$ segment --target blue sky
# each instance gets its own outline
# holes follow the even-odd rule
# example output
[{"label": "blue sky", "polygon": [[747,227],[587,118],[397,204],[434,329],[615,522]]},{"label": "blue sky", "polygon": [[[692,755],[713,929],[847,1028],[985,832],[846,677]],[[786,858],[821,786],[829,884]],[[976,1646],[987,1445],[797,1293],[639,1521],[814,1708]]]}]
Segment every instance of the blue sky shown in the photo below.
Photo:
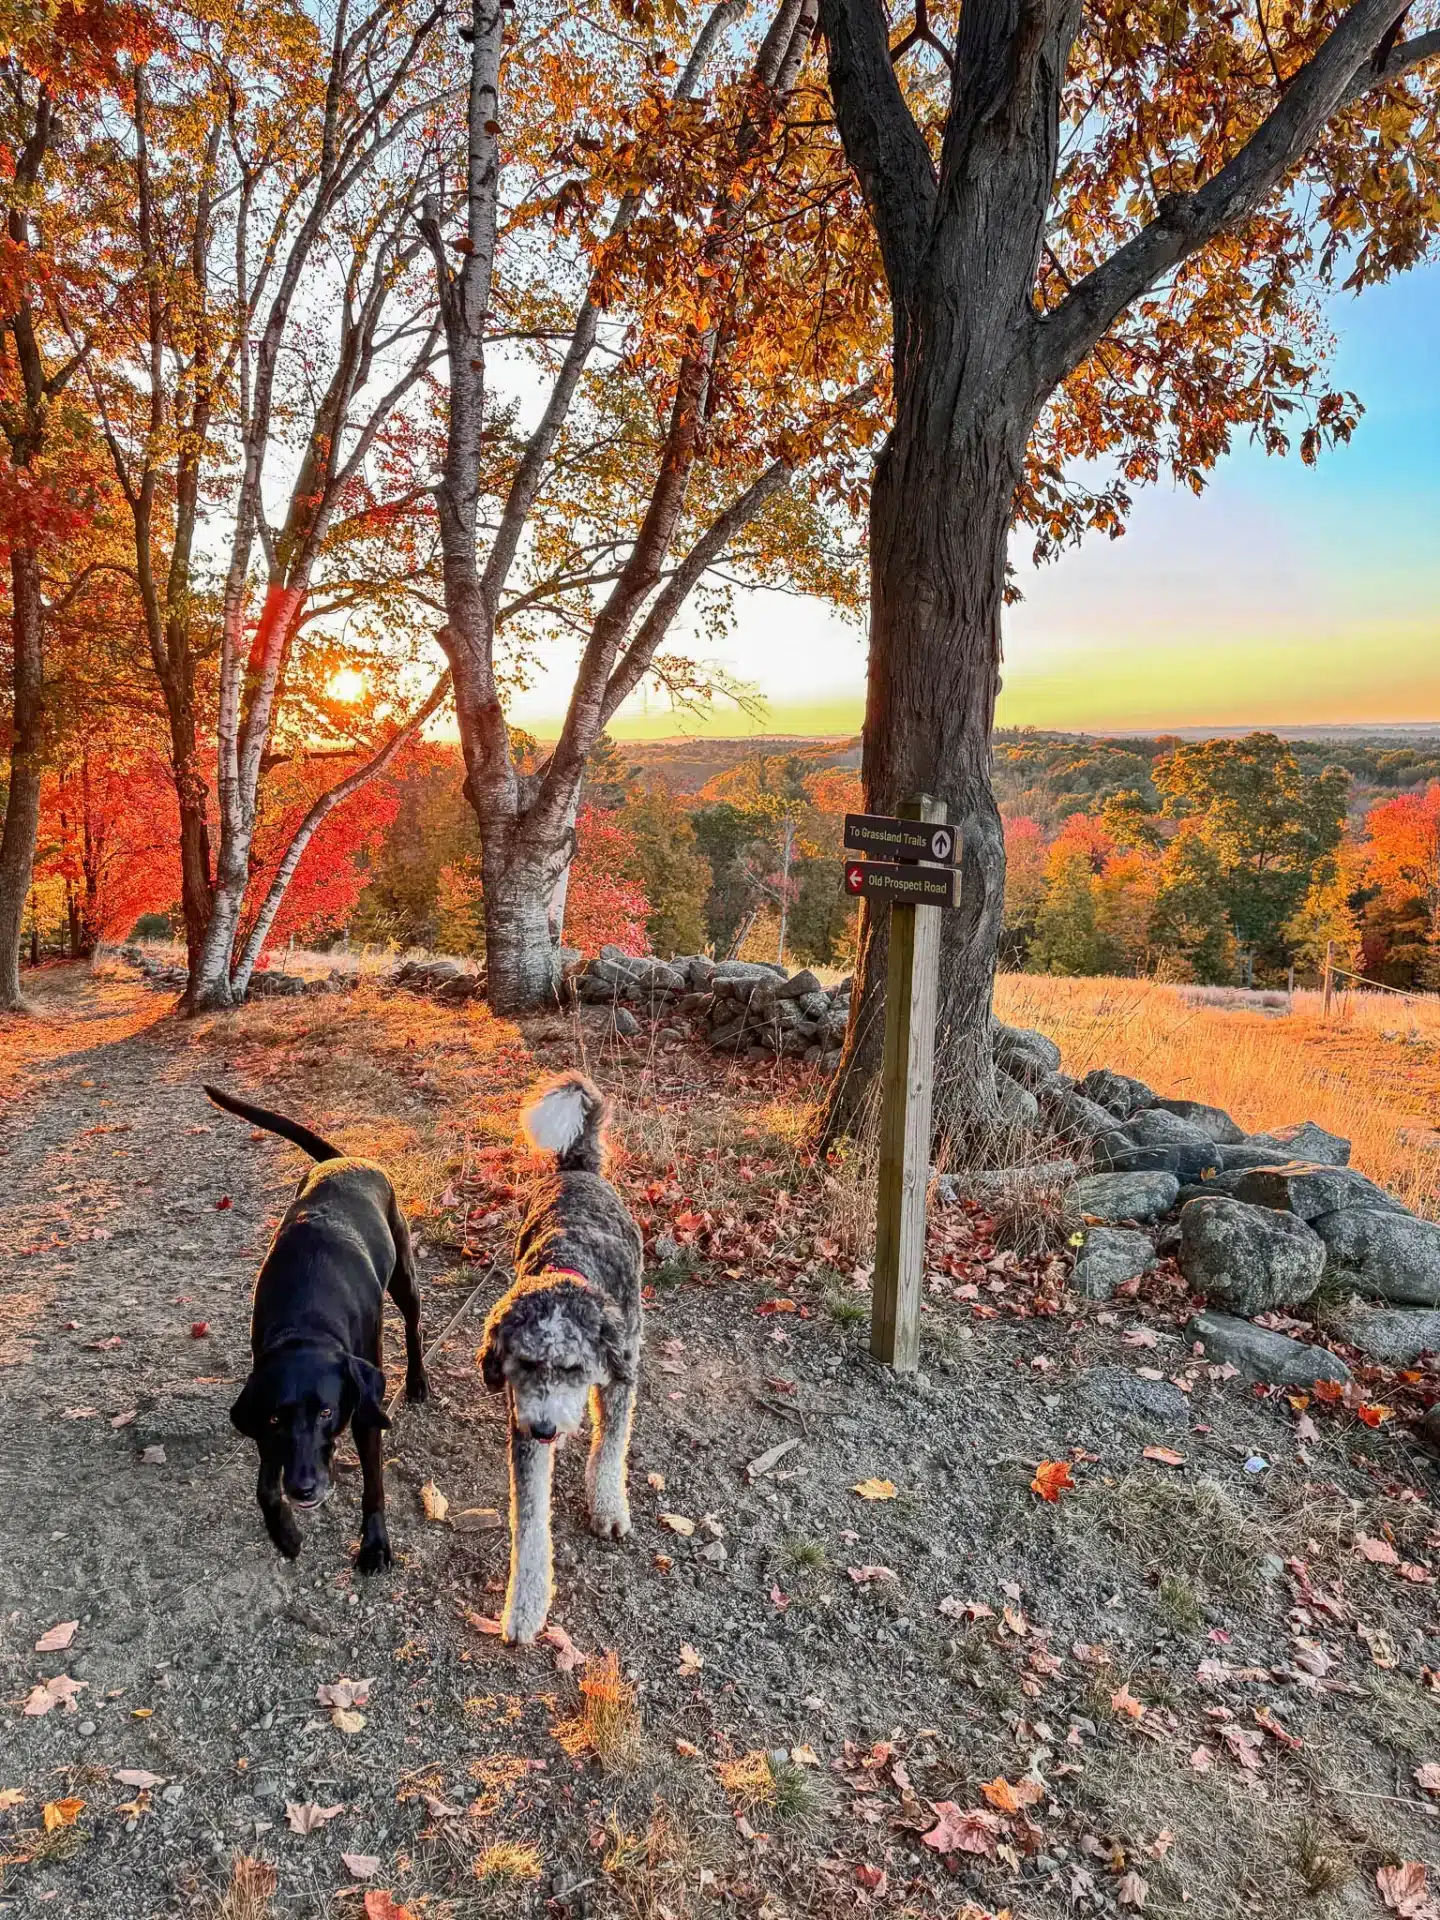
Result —
[{"label": "blue sky", "polygon": [[[1352,441],[1306,469],[1297,456],[1274,460],[1245,443],[1222,466],[1201,498],[1164,486],[1142,493],[1124,539],[1092,542],[1038,572],[1020,566],[1025,600],[1007,616],[1002,723],[1077,729],[1217,725],[1440,721],[1440,264],[1355,296],[1336,295],[1328,316],[1339,343],[1330,379],[1357,394],[1366,410]],[[863,699],[864,633],[820,604],[754,594],[717,659],[764,691],[770,707],[759,731],[841,731],[858,727]],[[653,699],[620,719],[616,733],[660,735],[695,730]],[[559,676],[536,685],[520,717],[541,723],[558,707]],[[734,734],[757,729],[723,708],[706,730]]]}]

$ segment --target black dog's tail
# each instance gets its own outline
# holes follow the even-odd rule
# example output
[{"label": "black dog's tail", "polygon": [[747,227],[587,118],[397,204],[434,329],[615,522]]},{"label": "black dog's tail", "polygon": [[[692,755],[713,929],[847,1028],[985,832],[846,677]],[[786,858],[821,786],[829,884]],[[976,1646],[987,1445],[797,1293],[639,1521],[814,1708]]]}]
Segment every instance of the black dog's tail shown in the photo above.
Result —
[{"label": "black dog's tail", "polygon": [[275,1112],[249,1104],[206,1083],[202,1089],[214,1104],[292,1142],[318,1162],[346,1157],[341,1151],[301,1124]]},{"label": "black dog's tail", "polygon": [[605,1156],[604,1130],[609,1106],[602,1093],[581,1073],[572,1071],[558,1076],[538,1089],[522,1115],[522,1126],[533,1148],[555,1153],[559,1170],[601,1173]]}]

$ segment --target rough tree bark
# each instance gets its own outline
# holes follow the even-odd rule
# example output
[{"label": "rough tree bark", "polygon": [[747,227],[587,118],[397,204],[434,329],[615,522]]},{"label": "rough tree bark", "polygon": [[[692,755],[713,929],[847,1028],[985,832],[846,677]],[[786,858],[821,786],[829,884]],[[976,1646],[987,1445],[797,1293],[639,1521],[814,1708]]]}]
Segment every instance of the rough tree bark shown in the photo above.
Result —
[{"label": "rough tree bark", "polygon": [[[427,206],[422,227],[433,255],[450,372],[451,405],[444,477],[437,488],[447,620],[440,637],[453,668],[468,795],[481,833],[488,995],[497,1011],[515,1012],[553,1002],[558,984],[558,951],[549,907],[574,851],[574,823],[587,757],[623,700],[644,680],[674,619],[703,574],[791,477],[789,465],[776,460],[726,507],[683,554],[672,553],[703,431],[704,405],[717,342],[713,332],[696,336],[683,359],[650,497],[632,546],[591,626],[558,743],[543,769],[523,775],[514,762],[494,670],[494,636],[507,611],[504,595],[522,536],[597,337],[600,306],[591,293],[582,300],[559,372],[513,477],[482,569],[476,547],[480,455],[485,409],[484,332],[492,285],[499,188],[499,80],[505,20],[496,0],[473,0],[464,249],[458,269],[448,264],[438,201]],[[816,0],[781,0],[754,67],[758,85],[788,91],[814,28]],[[677,98],[693,98],[724,27],[744,13],[743,0],[721,0],[707,18],[676,86]],[[624,231],[641,203],[638,192],[619,201],[611,232]]]},{"label": "rough tree bark", "polygon": [[39,562],[33,547],[15,546],[11,555],[13,687],[12,736],[3,832],[0,836],[0,1012],[24,1011],[18,964],[39,819],[43,752],[43,651],[44,615]]},{"label": "rough tree bark", "polygon": [[[993,975],[1003,908],[1004,840],[991,786],[991,734],[1001,655],[1001,610],[1013,504],[1029,438],[1051,393],[1081,363],[1129,304],[1220,231],[1245,219],[1286,176],[1336,110],[1440,52],[1440,32],[1375,52],[1401,10],[1394,0],[1356,0],[1309,63],[1289,80],[1272,112],[1230,162],[1196,192],[1163,200],[1156,218],[1045,314],[1036,301],[1036,279],[1056,172],[1061,91],[1080,16],[1079,0],[965,0],[951,64],[951,94],[938,168],[902,94],[894,65],[917,35],[892,46],[882,0],[819,0],[841,138],[876,222],[892,304],[896,400],[894,425],[876,471],[871,504],[871,630],[863,764],[866,808],[887,813],[910,791],[939,795],[963,833],[962,910],[946,916],[942,950],[935,1114],[937,1130],[965,1143],[984,1137],[996,1112],[990,1036]],[[826,1118],[827,1137],[856,1128],[872,1100],[883,1033],[884,924],[865,915],[849,1036]]]}]

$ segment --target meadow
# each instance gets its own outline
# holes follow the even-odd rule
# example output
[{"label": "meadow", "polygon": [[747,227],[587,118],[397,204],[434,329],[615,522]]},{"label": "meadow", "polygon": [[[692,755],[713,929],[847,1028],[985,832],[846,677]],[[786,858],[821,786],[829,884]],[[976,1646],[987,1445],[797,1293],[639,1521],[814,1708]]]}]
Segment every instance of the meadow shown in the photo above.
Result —
[{"label": "meadow", "polygon": [[1365,993],[1338,995],[1326,1021],[1318,992],[1296,991],[1290,1011],[1286,995],[1190,988],[1127,978],[1073,978],[1009,973],[997,981],[996,1012],[1009,1023],[1040,1029],[1061,1046],[1066,1071],[1079,1076],[1100,1065],[1138,1076],[1165,1097],[1194,1099],[1222,1106],[1249,1132],[1308,1118],[1352,1140],[1353,1163],[1427,1216],[1440,1210],[1440,997]]}]

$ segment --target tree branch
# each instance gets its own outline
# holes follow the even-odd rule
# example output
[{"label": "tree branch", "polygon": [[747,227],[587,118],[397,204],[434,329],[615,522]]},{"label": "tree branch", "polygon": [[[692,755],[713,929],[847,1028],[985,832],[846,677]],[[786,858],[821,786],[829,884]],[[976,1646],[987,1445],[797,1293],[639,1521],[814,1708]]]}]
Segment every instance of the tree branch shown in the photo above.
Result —
[{"label": "tree branch", "polygon": [[906,103],[891,61],[887,20],[880,0],[820,0],[820,18],[828,49],[829,78],[847,156],[859,180],[874,219],[893,301],[901,302],[916,283],[929,239],[937,196],[937,182],[928,147]]},{"label": "tree branch", "polygon": [[1373,57],[1380,39],[1397,15],[1396,0],[1356,0],[1309,62],[1293,76],[1281,100],[1234,156],[1196,192],[1166,197],[1153,221],[1084,279],[1038,327],[1038,386],[1044,394],[1079,365],[1124,309],[1159,278],[1218,234],[1251,216],[1303,156],[1322,127],[1339,109],[1440,52],[1440,36],[1427,34],[1393,49],[1381,73],[1374,72]]}]

